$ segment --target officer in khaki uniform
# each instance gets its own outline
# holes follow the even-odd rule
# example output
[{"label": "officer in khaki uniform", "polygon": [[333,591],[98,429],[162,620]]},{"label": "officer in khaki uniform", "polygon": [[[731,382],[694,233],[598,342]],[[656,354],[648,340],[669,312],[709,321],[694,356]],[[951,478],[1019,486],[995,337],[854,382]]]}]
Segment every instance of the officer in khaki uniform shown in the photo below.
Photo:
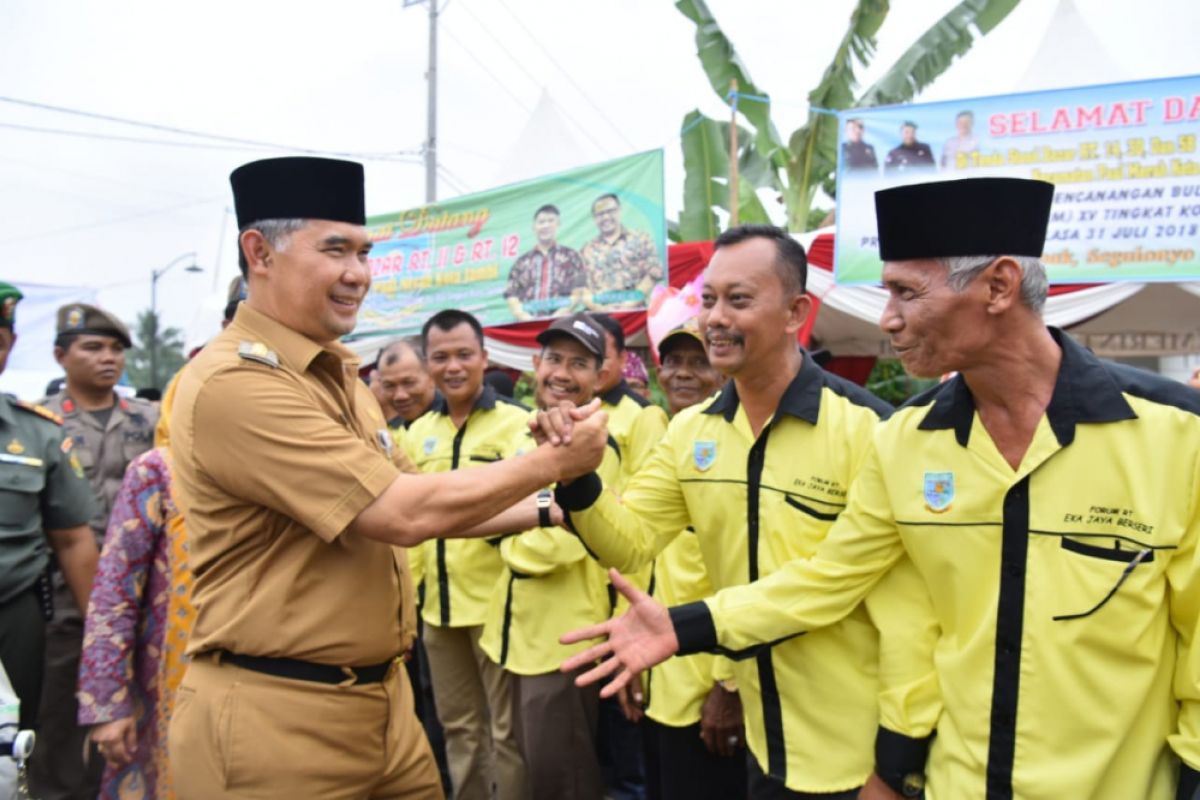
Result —
[{"label": "officer in khaki uniform", "polygon": [[[125,369],[125,350],[132,345],[128,329],[117,317],[95,306],[75,302],[58,308],[54,355],[67,377],[62,391],[40,402],[63,418],[65,434],[70,437],[97,501],[90,523],[98,546],[102,546],[113,501],[120,488],[128,462],[153,446],[153,432],[159,413],[149,401],[121,398],[113,389]],[[46,673],[40,714],[39,747],[42,757],[31,763],[31,780],[36,793],[47,800],[96,794],[104,761],[87,742],[87,729],[78,725],[76,693],[84,622],[62,577],[55,572],[54,583],[55,616],[47,627]],[[86,746],[90,754],[85,765],[83,754]]]},{"label": "officer in khaki uniform", "polygon": [[[96,505],[71,439],[64,435],[61,418],[46,409],[0,393],[0,661],[21,704],[19,726],[32,729],[37,718],[43,675],[45,616],[50,610],[51,597],[47,577],[48,549],[52,549],[71,589],[76,612],[86,605],[98,557],[95,541],[87,522]],[[0,370],[2,374],[15,339],[15,311],[22,294],[10,284],[0,282]]]},{"label": "officer in khaki uniform", "polygon": [[442,790],[427,741],[412,709],[411,688],[398,663],[412,640],[414,606],[407,563],[401,550],[450,529],[480,536],[527,527],[537,518],[533,494],[541,485],[594,468],[604,451],[604,427],[595,424],[570,439],[470,474],[408,475],[376,402],[357,376],[358,360],[336,340],[351,331],[370,282],[362,166],[354,163],[314,158],[279,158],[245,164],[231,175],[240,229],[241,266],[250,290],[231,324],[191,362],[180,378],[170,425],[179,502],[188,521],[196,619],[187,652],[192,656],[170,725],[168,747],[177,794],[182,800],[218,798],[441,798]]}]

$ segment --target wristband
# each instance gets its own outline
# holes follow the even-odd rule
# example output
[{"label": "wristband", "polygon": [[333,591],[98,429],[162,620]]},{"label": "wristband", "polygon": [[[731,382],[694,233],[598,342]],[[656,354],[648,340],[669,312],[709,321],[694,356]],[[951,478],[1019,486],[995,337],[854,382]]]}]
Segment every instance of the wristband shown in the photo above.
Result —
[{"label": "wristband", "polygon": [[553,527],[553,523],[550,512],[550,508],[553,501],[553,494],[550,489],[543,489],[538,492],[536,502],[538,514],[538,526],[544,528]]}]

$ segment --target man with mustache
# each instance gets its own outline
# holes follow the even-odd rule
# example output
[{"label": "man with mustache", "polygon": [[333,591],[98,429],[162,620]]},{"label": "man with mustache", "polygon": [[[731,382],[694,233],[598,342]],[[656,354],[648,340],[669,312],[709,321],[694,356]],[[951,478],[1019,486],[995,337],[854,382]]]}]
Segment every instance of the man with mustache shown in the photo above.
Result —
[{"label": "man with mustache", "polygon": [[[151,447],[159,410],[153,403],[136,398],[124,399],[113,390],[125,370],[126,351],[132,344],[127,327],[111,313],[88,304],[72,303],[58,308],[54,357],[66,374],[64,390],[40,402],[63,418],[65,434],[70,437],[97,499],[96,509],[90,523],[99,548],[103,543],[113,502],[119,491],[129,462]],[[53,799],[96,795],[104,762],[88,739],[87,729],[79,725],[76,692],[84,621],[61,574],[54,573],[55,617],[46,628],[46,669],[39,723],[39,758],[30,762],[31,782],[39,796]]]},{"label": "man with mustache", "polygon": [[[672,653],[744,647],[804,632],[806,639],[840,620],[900,558],[910,558],[927,592],[933,641],[913,644],[930,659],[945,707],[928,756],[928,796],[935,798],[1060,798],[1192,800],[1200,783],[1200,664],[1196,640],[1200,610],[1200,495],[1200,399],[1187,387],[1149,372],[1102,361],[1041,318],[1048,282],[1040,260],[1055,192],[1049,183],[1009,178],[980,178],[904,186],[875,193],[883,283],[890,296],[880,323],[909,373],[926,378],[954,372],[956,376],[910,401],[877,430],[843,513],[820,548],[755,584],[726,590],[706,601],[665,610],[618,578],[634,599],[629,616],[583,633],[611,637],[580,657],[617,656],[595,672],[638,671]],[[903,774],[881,774],[900,795],[907,792]]]},{"label": "man with mustache", "polygon": [[[647,461],[616,495],[594,475],[558,487],[557,498],[577,533],[603,563],[625,570],[639,570],[689,527],[693,528],[713,588],[744,585],[814,552],[845,505],[846,494],[879,419],[892,409],[857,385],[822,370],[795,342],[812,302],[805,293],[807,263],[803,248],[786,232],[772,226],[746,225],[722,233],[705,275],[699,319],[710,364],[730,379],[716,397],[679,412]],[[846,620],[817,633],[778,641],[771,648],[724,653],[736,658],[733,671],[744,712],[747,742],[754,758],[749,764],[750,795],[755,798],[800,797],[854,798],[872,771],[872,743],[876,733],[881,683],[877,674],[882,633],[903,640],[909,630],[886,615],[903,613],[903,603],[893,599],[868,606],[860,604]],[[556,409],[539,417],[539,430],[559,437],[572,414]]]},{"label": "man with mustache", "polygon": [[[561,514],[552,506],[549,488],[542,495],[547,514],[537,527],[501,541],[498,549],[505,566],[493,591],[481,645],[488,657],[512,676],[516,734],[528,769],[530,799],[535,800],[600,800],[605,790],[597,754],[598,688],[574,686],[573,675],[564,675],[557,669],[562,660],[584,648],[557,644],[558,636],[583,622],[610,613],[607,578],[602,567],[589,555],[577,536],[562,526]],[[543,350],[534,356],[537,406],[544,409],[565,401],[584,406],[591,400],[601,375],[604,349],[604,330],[590,317],[582,314],[559,319],[537,336]],[[614,481],[620,464],[614,447],[610,443],[598,472]],[[527,427],[518,441],[525,450],[535,445]]]},{"label": "man with mustache", "polygon": [[537,524],[533,494],[542,486],[598,466],[605,446],[604,416],[565,442],[471,470],[417,475],[394,441],[376,402],[358,377],[358,359],[337,340],[352,331],[370,284],[363,167],[355,162],[293,156],[249,163],[231,173],[239,229],[240,264],[250,290],[231,324],[190,363],[180,379],[170,426],[179,503],[188,523],[195,620],[188,647],[189,661],[167,735],[176,794],[183,800],[223,797],[442,798],[440,780],[399,662],[413,638],[415,602],[404,549],[438,536],[488,536]]}]

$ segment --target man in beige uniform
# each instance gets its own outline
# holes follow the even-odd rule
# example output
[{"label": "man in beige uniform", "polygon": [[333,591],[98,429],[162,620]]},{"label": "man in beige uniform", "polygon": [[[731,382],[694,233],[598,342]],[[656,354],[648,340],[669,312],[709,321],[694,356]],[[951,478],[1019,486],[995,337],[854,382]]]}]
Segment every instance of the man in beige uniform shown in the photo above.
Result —
[{"label": "man in beige uniform", "polygon": [[[113,390],[125,369],[125,350],[132,345],[128,329],[116,316],[99,308],[81,303],[71,303],[58,308],[54,357],[67,375],[63,391],[39,402],[63,418],[64,434],[69,437],[97,501],[89,523],[100,549],[105,536],[112,503],[121,486],[128,462],[151,447],[158,411],[152,403],[139,399],[121,397]],[[88,740],[88,730],[78,724],[76,692],[84,619],[60,573],[54,573],[54,619],[46,626],[46,656],[39,721],[38,757],[29,764],[34,795],[49,800],[96,796],[104,761]],[[90,752],[85,764],[85,747]]]},{"label": "man in beige uniform", "polygon": [[407,476],[377,404],[357,376],[358,360],[336,340],[351,331],[370,282],[361,165],[328,159],[284,158],[249,163],[232,173],[242,260],[250,291],[231,325],[199,354],[180,378],[171,425],[179,499],[189,523],[196,620],[188,650],[193,659],[179,691],[169,733],[169,755],[179,798],[440,798],[442,793],[427,741],[413,713],[411,690],[396,664],[412,638],[413,601],[407,563],[390,545],[411,546],[446,529],[480,535],[529,527],[537,515],[532,493],[545,484],[595,467],[603,454],[603,423],[512,460],[463,473]]}]

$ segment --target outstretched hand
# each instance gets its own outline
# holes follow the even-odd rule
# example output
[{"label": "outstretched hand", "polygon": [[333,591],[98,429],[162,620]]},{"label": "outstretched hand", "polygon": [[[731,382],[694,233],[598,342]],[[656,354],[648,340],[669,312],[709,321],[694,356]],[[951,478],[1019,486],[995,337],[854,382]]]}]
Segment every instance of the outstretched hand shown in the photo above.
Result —
[{"label": "outstretched hand", "polygon": [[616,675],[600,692],[602,697],[612,697],[641,672],[661,663],[678,651],[679,643],[666,608],[626,579],[616,569],[609,569],[611,583],[630,603],[629,610],[624,614],[599,624],[569,632],[559,639],[562,644],[571,644],[586,640],[604,638],[600,642],[563,662],[561,671],[571,672],[598,661],[602,662],[577,678],[576,685],[586,686],[610,675]]}]

